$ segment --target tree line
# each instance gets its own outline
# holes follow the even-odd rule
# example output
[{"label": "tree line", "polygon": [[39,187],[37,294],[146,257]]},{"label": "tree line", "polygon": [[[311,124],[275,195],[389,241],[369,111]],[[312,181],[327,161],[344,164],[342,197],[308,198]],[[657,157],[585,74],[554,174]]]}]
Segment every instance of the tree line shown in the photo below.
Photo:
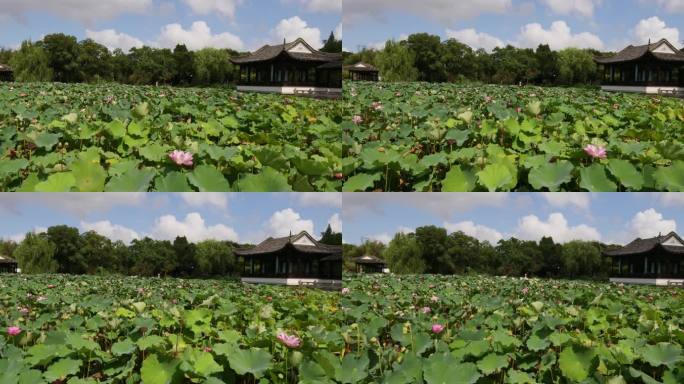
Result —
[{"label": "tree line", "polygon": [[434,226],[418,227],[413,233],[397,233],[387,245],[377,241],[367,241],[359,246],[344,244],[345,270],[354,271],[353,259],[366,254],[382,258],[386,261],[391,272],[399,274],[481,274],[515,276],[531,276],[554,278],[576,278],[580,277],[601,278],[607,277],[610,272],[610,259],[602,256],[602,252],[612,246],[593,241],[572,241],[564,243],[557,243],[550,237],[544,237],[538,242],[513,238],[502,240],[493,245],[486,241],[481,241],[460,231],[448,234],[446,229]]},{"label": "tree line", "polygon": [[[165,276],[203,278],[233,276],[238,276],[241,271],[241,261],[233,252],[234,248],[250,246],[229,241],[205,240],[195,243],[189,242],[185,236],[177,236],[174,241],[152,239],[148,237],[134,240],[128,245],[121,241],[114,241],[93,231],[80,232],[78,228],[63,225],[51,226],[43,233],[27,233],[24,239],[18,243],[11,241],[0,241],[0,255],[7,255],[16,260],[22,273],[30,274],[47,273],[82,274],[114,274],[144,276]],[[333,232],[329,225],[320,241],[325,244],[338,245],[342,242],[341,233]]]},{"label": "tree line", "polygon": [[[6,49],[0,50],[0,63],[8,63],[14,72],[14,80],[23,82],[51,81],[69,83],[80,83],[116,82],[124,84],[142,85],[163,84],[179,86],[204,86],[234,83],[237,79],[236,68],[231,62],[229,58],[244,54],[231,49],[206,48],[192,52],[183,44],[179,44],[173,49],[144,46],[131,48],[128,53],[118,49],[112,51],[91,39],[78,40],[75,36],[57,33],[47,35],[41,40],[35,42],[24,41],[16,51]],[[341,52],[342,42],[331,33],[322,50],[328,52]]]},{"label": "tree line", "polygon": [[344,52],[344,61],[347,65],[359,62],[364,62],[377,66],[384,81],[477,82],[492,84],[509,84],[563,85],[594,84],[600,81],[601,74],[593,58],[606,54],[595,50],[588,49],[568,48],[558,51],[552,51],[548,45],[540,45],[535,49],[517,48],[510,45],[496,48],[490,53],[483,49],[475,50],[453,38],[442,41],[439,36],[426,33],[416,33],[401,41],[387,41],[383,49],[378,50],[365,48],[356,53]]}]

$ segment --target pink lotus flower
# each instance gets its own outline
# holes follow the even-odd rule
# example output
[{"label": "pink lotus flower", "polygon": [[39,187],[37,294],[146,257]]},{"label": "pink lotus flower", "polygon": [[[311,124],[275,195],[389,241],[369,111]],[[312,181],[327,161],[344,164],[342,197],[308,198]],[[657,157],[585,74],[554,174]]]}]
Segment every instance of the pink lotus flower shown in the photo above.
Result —
[{"label": "pink lotus flower", "polygon": [[56,286],[52,284],[51,284],[46,287],[49,289],[54,289]]},{"label": "pink lotus flower", "polygon": [[193,166],[193,157],[192,153],[178,150],[175,150],[169,154],[169,158],[178,165],[187,166]]},{"label": "pink lotus flower", "polygon": [[590,156],[594,158],[605,159],[607,156],[607,152],[605,147],[597,145],[589,144],[584,149],[585,152]]},{"label": "pink lotus flower", "polygon": [[378,111],[383,109],[381,102],[373,102],[371,106],[375,111]]},{"label": "pink lotus flower", "polygon": [[144,288],[140,287],[142,288],[137,288],[137,292],[140,294],[143,294],[145,292]]},{"label": "pink lotus flower", "polygon": [[521,113],[522,112],[522,108],[521,107],[517,107],[516,110],[517,113]]},{"label": "pink lotus flower", "polygon": [[277,339],[283,344],[289,348],[295,349],[301,346],[301,339],[294,335],[289,335],[284,332],[280,332],[277,336]]},{"label": "pink lotus flower", "polygon": [[434,295],[429,299],[433,302],[437,302],[439,301],[439,297],[438,297]]},{"label": "pink lotus flower", "polygon": [[397,92],[399,91],[395,92],[395,97],[400,97],[401,96],[401,92]]},{"label": "pink lotus flower", "polygon": [[348,294],[350,293],[350,289],[346,287],[344,287],[343,289],[342,287],[341,293],[344,294]]},{"label": "pink lotus flower", "polygon": [[486,103],[488,103],[492,101],[494,99],[490,96],[485,96],[484,100],[485,100]]},{"label": "pink lotus flower", "polygon": [[9,336],[15,336],[20,334],[21,332],[21,328],[15,326],[11,326],[7,328],[7,332]]},{"label": "pink lotus flower", "polygon": [[523,294],[527,294],[529,292],[529,288],[528,287],[524,287],[521,291]]},{"label": "pink lotus flower", "polygon": [[431,308],[426,306],[421,309],[422,313],[427,314],[429,314],[431,312]]},{"label": "pink lotus flower", "polygon": [[362,116],[356,115],[354,117],[353,115],[352,122],[356,125],[358,125],[363,122]]},{"label": "pink lotus flower", "polygon": [[27,315],[29,313],[29,309],[26,307],[22,307],[18,308],[19,312],[23,315]]},{"label": "pink lotus flower", "polygon": [[205,352],[209,353],[213,351],[212,348],[207,346],[208,347],[204,347],[203,350]]},{"label": "pink lotus flower", "polygon": [[41,302],[46,301],[47,299],[47,297],[43,296],[38,296],[36,299],[36,301]]},{"label": "pink lotus flower", "polygon": [[444,330],[444,326],[440,324],[433,324],[431,329],[434,334],[439,334]]}]

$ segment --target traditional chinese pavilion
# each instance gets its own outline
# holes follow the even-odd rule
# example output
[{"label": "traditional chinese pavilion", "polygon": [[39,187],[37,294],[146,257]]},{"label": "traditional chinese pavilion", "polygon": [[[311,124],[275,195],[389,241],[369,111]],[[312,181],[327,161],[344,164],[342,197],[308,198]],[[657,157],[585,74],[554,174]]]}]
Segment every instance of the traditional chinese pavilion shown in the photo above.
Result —
[{"label": "traditional chinese pavilion", "polygon": [[603,67],[602,89],[608,91],[633,92],[652,94],[675,94],[684,93],[684,52],[678,49],[665,39],[661,39],[657,42],[638,46],[629,46],[612,56],[595,58],[596,62]]},{"label": "traditional chinese pavilion", "polygon": [[17,273],[18,269],[18,263],[14,260],[6,256],[4,256],[0,255],[0,273]]},{"label": "traditional chinese pavilion", "polygon": [[309,285],[341,288],[342,281],[342,247],[323,244],[319,242],[304,230],[298,234],[277,238],[268,238],[252,248],[234,250],[235,254],[243,259],[243,266],[242,281],[248,283],[258,283],[292,285]]},{"label": "traditional chinese pavilion", "polygon": [[8,65],[0,64],[0,81],[13,81],[13,70]]},{"label": "traditional chinese pavilion", "polygon": [[364,255],[353,260],[355,264],[357,273],[384,273],[386,270],[386,262],[383,260],[377,257],[369,255]]},{"label": "traditional chinese pavilion", "polygon": [[604,252],[604,255],[611,257],[611,282],[638,284],[667,285],[675,284],[680,285],[684,283],[684,241],[674,231],[668,234],[646,239],[638,238],[621,248]]},{"label": "traditional chinese pavilion", "polygon": [[343,69],[349,73],[349,79],[352,81],[371,81],[375,82],[379,81],[379,70],[375,67],[366,63],[360,62],[353,65],[345,66]]},{"label": "traditional chinese pavilion", "polygon": [[304,39],[299,38],[292,42],[279,45],[266,45],[251,54],[230,59],[233,63],[239,66],[239,79],[237,85],[238,91],[259,92],[269,92],[285,94],[294,94],[318,96],[341,97],[342,93],[342,58],[341,53],[331,53],[323,52],[313,49]]}]

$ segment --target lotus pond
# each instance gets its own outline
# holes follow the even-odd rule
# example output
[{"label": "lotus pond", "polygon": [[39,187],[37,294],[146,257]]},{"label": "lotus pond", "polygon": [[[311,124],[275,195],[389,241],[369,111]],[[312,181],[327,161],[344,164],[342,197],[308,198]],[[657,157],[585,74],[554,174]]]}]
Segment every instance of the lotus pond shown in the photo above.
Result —
[{"label": "lotus pond", "polygon": [[207,88],[203,89],[114,85],[1,83],[0,88],[0,191],[79,191],[83,192],[122,191],[340,191],[341,150],[339,123],[343,115],[340,102],[262,94],[242,94],[227,88]]},{"label": "lotus pond", "polygon": [[398,276],[362,276],[347,276],[341,306],[345,316],[343,330],[349,356],[354,356],[365,368],[354,378],[360,383],[514,383],[684,383],[684,290],[677,288],[617,285],[602,283],[496,277]]},{"label": "lotus pond", "polygon": [[344,378],[340,366],[349,363],[342,358],[345,343],[341,331],[341,314],[338,308],[340,294],[310,289],[246,285],[237,282],[123,277],[70,277],[59,275],[0,275],[0,384],[70,383],[192,383],[274,383],[319,382],[305,379],[329,370]]},{"label": "lotus pond", "polygon": [[411,83],[345,83],[345,119],[342,124],[344,191],[652,191],[684,191],[684,99],[603,92],[593,89]]}]

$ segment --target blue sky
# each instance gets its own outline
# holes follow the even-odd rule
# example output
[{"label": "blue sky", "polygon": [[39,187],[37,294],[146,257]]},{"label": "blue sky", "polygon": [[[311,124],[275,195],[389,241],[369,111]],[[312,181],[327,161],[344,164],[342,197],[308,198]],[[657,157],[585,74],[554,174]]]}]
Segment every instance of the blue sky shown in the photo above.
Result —
[{"label": "blue sky", "polygon": [[358,244],[367,239],[387,242],[398,232],[411,232],[417,227],[425,225],[435,225],[447,228],[451,232],[460,230],[472,236],[495,243],[499,239],[513,236],[523,239],[537,240],[544,236],[552,236],[558,241],[563,242],[578,239],[596,240],[612,243],[624,244],[638,237],[651,237],[677,229],[684,224],[684,193],[442,193],[437,194],[415,193],[396,193],[390,194],[357,193],[344,195],[342,217],[345,224],[344,239],[345,243]]},{"label": "blue sky", "polygon": [[679,47],[684,46],[684,1],[680,0],[453,0],[427,0],[423,1],[407,0],[344,0],[344,49],[355,51],[361,46],[376,47],[389,38],[399,39],[414,32],[427,32],[439,35],[443,38],[454,37],[474,47],[490,50],[498,45],[510,43],[517,46],[534,47],[540,43],[547,43],[556,49],[572,46],[612,50],[621,49],[630,44],[646,44],[649,38],[656,39],[666,37]]},{"label": "blue sky", "polygon": [[71,0],[67,2],[58,0],[1,0],[0,5],[0,46],[14,47],[26,39],[39,40],[46,34],[60,32],[74,35],[81,39],[90,37],[112,49],[119,48],[126,50],[132,46],[144,44],[169,48],[177,42],[185,43],[191,50],[208,46],[241,50],[252,50],[266,43],[280,43],[285,36],[289,41],[301,35],[317,48],[322,44],[320,40],[326,39],[332,30],[341,31],[341,0]]},{"label": "blue sky", "polygon": [[173,239],[178,235],[186,235],[191,242],[209,238],[256,243],[269,236],[283,236],[305,230],[318,238],[330,222],[334,230],[341,231],[341,193],[190,193],[186,194],[161,193],[0,193],[0,238],[18,241],[29,231],[42,231],[49,226],[64,224],[77,227],[82,231],[93,230],[112,239],[126,242],[146,236],[161,239]]}]

